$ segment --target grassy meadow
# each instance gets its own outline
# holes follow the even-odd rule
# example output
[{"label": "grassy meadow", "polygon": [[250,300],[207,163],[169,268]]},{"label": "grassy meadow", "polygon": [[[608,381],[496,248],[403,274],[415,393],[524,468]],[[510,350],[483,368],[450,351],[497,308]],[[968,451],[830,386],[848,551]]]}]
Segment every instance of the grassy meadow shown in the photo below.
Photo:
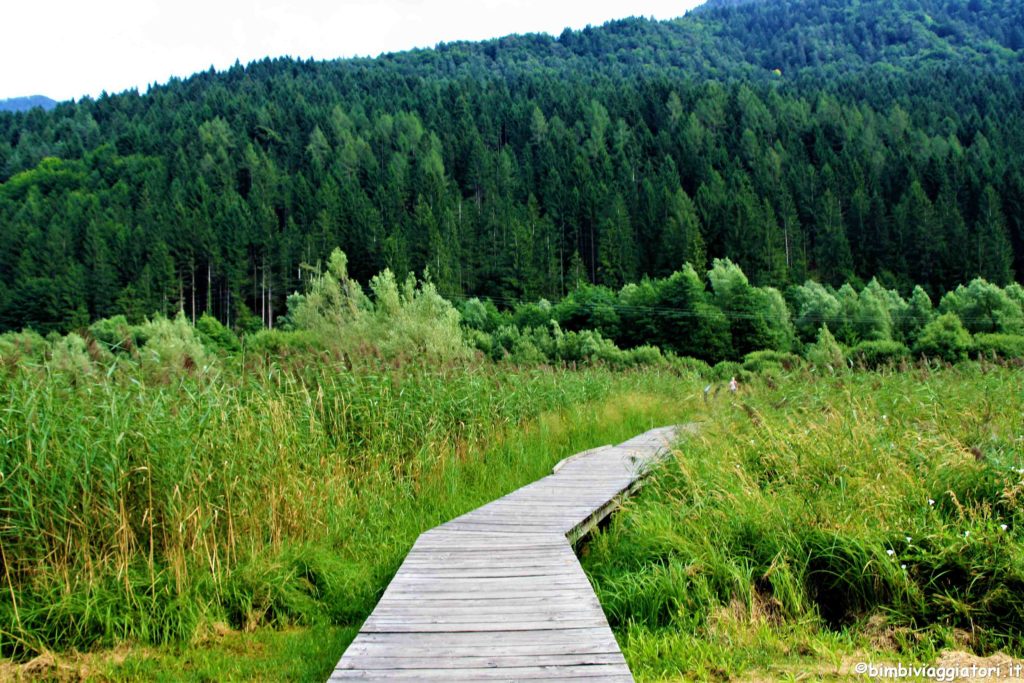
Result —
[{"label": "grassy meadow", "polygon": [[0,380],[0,535],[2,546],[0,648],[10,667],[1,676],[82,674],[114,680],[324,679],[420,532],[547,474],[560,458],[593,446],[621,441],[643,430],[684,419],[699,398],[699,380],[662,367],[631,370],[511,365],[471,359],[413,363],[352,357],[309,348],[218,353],[181,320],[158,322],[141,349],[110,354],[94,339],[51,339],[25,334],[6,337]]},{"label": "grassy meadow", "polygon": [[671,460],[584,551],[584,562],[637,680],[743,680],[864,679],[850,673],[854,661],[934,662],[941,652],[1024,657],[1024,415],[1024,374],[1018,368],[972,363],[932,370],[925,364],[902,372],[833,372],[799,368],[754,379],[734,397],[723,391],[700,409],[700,433],[681,442]]},{"label": "grassy meadow", "polygon": [[[841,667],[844,658],[879,649],[927,660],[945,648],[1024,655],[1024,557],[1019,539],[1024,439],[1020,361],[994,349],[968,362],[964,344],[977,341],[959,327],[934,336],[960,365],[876,349],[873,355],[841,346],[824,326],[802,355],[765,349],[715,366],[648,347],[621,349],[598,333],[558,327],[475,329],[431,284],[380,273],[365,290],[349,276],[340,250],[304,294],[291,297],[283,329],[251,331],[240,337],[212,318],[105,319],[66,335],[0,334],[0,668],[0,679],[193,680],[324,680],[421,532],[543,476],[563,457],[667,424],[698,420],[702,425],[609,528],[583,545],[586,566],[634,671],[640,678],[725,679],[762,671],[772,679],[788,666]],[[744,388],[735,396],[721,389],[732,375]]]}]

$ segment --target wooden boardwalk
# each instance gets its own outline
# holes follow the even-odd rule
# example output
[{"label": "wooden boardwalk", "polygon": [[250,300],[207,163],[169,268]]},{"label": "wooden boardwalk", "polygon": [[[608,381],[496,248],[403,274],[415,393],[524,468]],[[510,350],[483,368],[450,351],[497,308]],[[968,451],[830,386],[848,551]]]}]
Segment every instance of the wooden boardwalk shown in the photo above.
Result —
[{"label": "wooden boardwalk", "polygon": [[620,498],[636,488],[645,471],[674,438],[675,426],[649,431],[626,442],[581,453],[559,463],[553,474],[421,535],[374,610],[334,670],[331,681],[495,681],[584,680],[590,683],[633,680],[597,599],[570,545],[610,513]]}]

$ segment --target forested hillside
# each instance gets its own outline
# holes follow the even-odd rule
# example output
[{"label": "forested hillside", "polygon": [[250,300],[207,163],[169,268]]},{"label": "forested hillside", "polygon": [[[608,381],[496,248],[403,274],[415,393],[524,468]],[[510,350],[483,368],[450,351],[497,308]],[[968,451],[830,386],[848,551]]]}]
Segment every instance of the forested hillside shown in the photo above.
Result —
[{"label": "forested hillside", "polygon": [[733,259],[755,284],[785,288],[812,278],[833,286],[877,280],[908,295],[917,283],[933,298],[978,276],[1004,286],[1024,269],[1024,0],[787,1],[768,3],[714,2],[671,23],[631,19],[558,36],[527,35],[364,59],[312,62],[277,59],[205,73],[150,89],[61,104],[51,112],[0,113],[0,329],[68,330],[120,312],[135,320],[157,313],[209,314],[234,327],[270,326],[334,247],[345,249],[353,277],[363,282],[387,266],[397,273],[425,271],[449,298],[490,297],[500,304],[562,296],[585,281],[616,288],[645,276],[668,276],[688,263],[703,272],[717,256]]}]

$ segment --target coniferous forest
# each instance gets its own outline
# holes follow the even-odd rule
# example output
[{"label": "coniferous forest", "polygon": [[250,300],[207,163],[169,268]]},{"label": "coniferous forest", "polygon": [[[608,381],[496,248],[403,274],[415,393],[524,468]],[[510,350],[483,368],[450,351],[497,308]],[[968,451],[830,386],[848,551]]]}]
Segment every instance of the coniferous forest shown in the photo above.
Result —
[{"label": "coniferous forest", "polygon": [[[630,18],[598,27],[327,62],[269,59],[133,91],[0,116],[0,680],[327,680],[421,534],[547,475],[564,457],[666,425],[689,423],[630,503],[586,537],[582,563],[616,639],[590,654],[574,640],[523,668],[498,651],[448,644],[385,662],[410,679],[450,680],[434,661],[508,678],[550,678],[556,665],[591,678],[620,649],[637,680],[850,680],[856,663],[1014,662],[1024,656],[1024,441],[1021,426],[1024,343],[1024,0],[713,0],[673,22]],[[494,610],[529,639],[518,642],[481,626],[490,643],[547,642],[566,614]],[[464,636],[476,607],[456,602],[450,628]],[[548,569],[525,559],[530,587],[548,580]],[[491,591],[452,589],[472,603]]]},{"label": "coniferous forest", "polygon": [[672,22],[630,19],[557,36],[527,35],[358,59],[321,62],[269,59],[154,86],[144,95],[131,91],[0,117],[0,330],[66,331],[118,313],[132,320],[180,311],[193,320],[206,313],[239,330],[272,325],[336,246],[348,253],[351,276],[364,283],[382,269],[429,276],[444,297],[487,297],[502,307],[526,300],[561,298],[585,282],[617,288],[646,276],[665,277],[689,263],[700,273],[722,256],[739,265],[755,285],[786,289],[811,279],[833,286],[878,282],[907,296],[917,284],[933,299],[978,276],[1003,287],[1024,271],[1024,7],[1022,0],[785,1],[781,2],[712,2]]}]

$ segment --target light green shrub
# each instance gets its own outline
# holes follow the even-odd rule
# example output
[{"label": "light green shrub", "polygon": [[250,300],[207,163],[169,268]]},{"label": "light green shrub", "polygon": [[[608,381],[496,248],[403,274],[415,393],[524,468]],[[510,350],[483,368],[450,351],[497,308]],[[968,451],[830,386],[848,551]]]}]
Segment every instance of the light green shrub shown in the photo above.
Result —
[{"label": "light green shrub", "polygon": [[945,313],[934,320],[924,327],[913,348],[914,354],[937,358],[951,363],[964,359],[973,347],[971,336],[965,328],[958,316],[953,313]]},{"label": "light green shrub", "polygon": [[204,343],[213,348],[231,352],[240,350],[238,337],[214,317],[204,313],[196,323],[196,329]]},{"label": "light green shrub", "polygon": [[138,336],[146,340],[140,352],[140,361],[143,368],[151,377],[164,379],[183,373],[201,373],[207,371],[207,362],[206,351],[195,330],[183,313],[179,312],[173,320],[161,316],[138,327]]},{"label": "light green shrub", "polygon": [[944,295],[940,303],[940,311],[944,313],[955,313],[969,333],[996,333],[1019,334],[1024,333],[1024,313],[1020,304],[997,285],[977,277],[966,286],[958,286],[955,290]]},{"label": "light green shrub", "polygon": [[852,359],[867,368],[874,369],[889,365],[893,365],[908,357],[910,352],[908,347],[902,343],[890,340],[878,341],[864,341],[854,347],[851,352]]},{"label": "light green shrub", "polygon": [[749,352],[743,359],[742,366],[747,371],[756,373],[767,369],[790,370],[803,364],[803,359],[795,354],[771,350]]},{"label": "light green shrub", "polygon": [[1024,335],[994,334],[978,334],[974,336],[974,349],[979,355],[987,357],[996,356],[1003,358],[1024,358]]}]

